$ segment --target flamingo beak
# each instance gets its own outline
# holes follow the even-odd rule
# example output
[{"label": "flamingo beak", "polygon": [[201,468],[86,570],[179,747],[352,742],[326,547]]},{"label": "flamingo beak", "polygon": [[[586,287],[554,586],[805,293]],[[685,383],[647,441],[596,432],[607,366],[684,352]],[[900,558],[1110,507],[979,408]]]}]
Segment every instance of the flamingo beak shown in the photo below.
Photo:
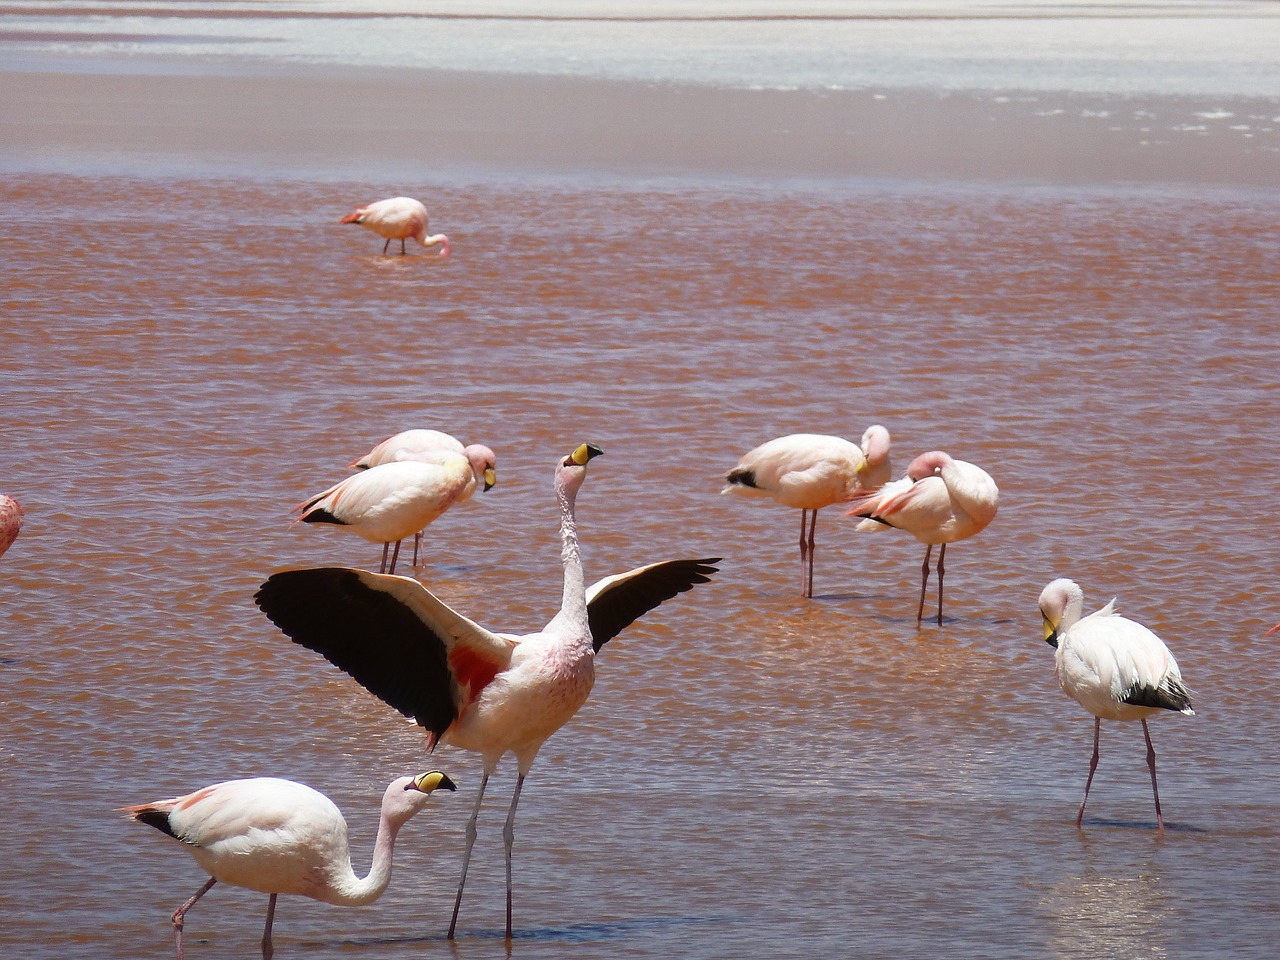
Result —
[{"label": "flamingo beak", "polygon": [[576,448],[570,456],[570,459],[573,464],[580,466],[584,466],[593,458],[597,456],[603,455],[603,450],[595,444],[587,443],[583,443]]},{"label": "flamingo beak", "polygon": [[437,789],[456,790],[456,785],[447,775],[439,771],[430,771],[414,778],[412,782],[405,786],[406,791],[412,789],[429,794]]},{"label": "flamingo beak", "polygon": [[483,482],[484,480],[483,490],[486,492],[496,484],[496,470],[492,467],[487,467],[483,474]]},{"label": "flamingo beak", "polygon": [[1043,622],[1044,628],[1044,640],[1052,647],[1056,649],[1058,646],[1058,633],[1056,628],[1046,617]]}]

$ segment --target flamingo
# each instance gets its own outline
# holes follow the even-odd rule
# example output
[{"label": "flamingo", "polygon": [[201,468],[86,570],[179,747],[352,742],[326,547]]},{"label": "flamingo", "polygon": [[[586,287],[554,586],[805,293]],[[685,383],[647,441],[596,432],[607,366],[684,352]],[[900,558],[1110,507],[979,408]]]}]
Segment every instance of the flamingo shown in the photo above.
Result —
[{"label": "flamingo", "polygon": [[[465,446],[453,436],[440,431],[425,429],[412,429],[397,434],[381,442],[366,454],[352,463],[350,468],[363,470],[386,463],[409,459],[431,459],[440,451],[451,451],[463,454],[470,462],[478,485],[485,493],[496,484],[496,455],[489,447],[479,444]],[[413,566],[418,565],[423,530],[414,534]],[[458,501],[470,499],[474,485]]]},{"label": "flamingo", "polygon": [[517,780],[503,831],[506,863],[506,937],[512,936],[512,851],[516,811],[526,777],[542,744],[574,715],[587,698],[594,681],[594,657],[605,643],[658,604],[709,580],[718,559],[660,561],[585,587],[574,508],[590,460],[603,452],[598,447],[584,443],[556,464],[553,486],[560,511],[564,578],[561,609],[541,631],[521,636],[494,633],[449,608],[414,579],[332,567],[272,574],[254,597],[259,608],[294,642],[320,653],[377,696],[426,729],[429,749],[441,741],[481,754],[484,772],[467,828],[463,862],[448,937],[454,937],[482,801],[489,779],[503,755],[516,754]]},{"label": "flamingo", "polygon": [[1063,577],[1046,585],[1039,598],[1046,642],[1055,648],[1055,672],[1061,689],[1095,716],[1093,751],[1083,797],[1077,817],[1077,828],[1081,827],[1089,790],[1098,763],[1100,720],[1141,720],[1145,740],[1158,828],[1163,833],[1164,825],[1158,793],[1154,750],[1146,719],[1164,709],[1194,716],[1190,694],[1183,684],[1178,664],[1164,642],[1145,626],[1115,613],[1115,600],[1082,619],[1083,592],[1076,583]]},{"label": "flamingo", "polygon": [[[416,459],[387,463],[353,475],[295,507],[301,513],[295,522],[330,523],[345,526],[366,540],[383,544],[382,572],[394,572],[402,539],[428,526],[455,503],[470,497],[476,483],[474,471],[466,457],[450,451],[441,451],[439,457],[428,461]],[[393,542],[395,546],[388,569],[388,552]]]},{"label": "flamingo", "polygon": [[24,514],[19,501],[8,495],[0,494],[0,556],[3,556],[18,536],[22,523]]},{"label": "flamingo", "polygon": [[997,512],[998,488],[988,473],[973,464],[955,459],[943,451],[933,451],[919,456],[911,462],[905,477],[883,486],[879,492],[859,499],[847,514],[864,518],[855,528],[860,531],[877,530],[893,527],[905,530],[927,545],[923,566],[917,625],[922,622],[926,587],[929,574],[932,545],[941,544],[937,565],[938,589],[937,624],[942,625],[944,565],[946,544],[973,536],[987,527]]},{"label": "flamingo", "polygon": [[886,428],[878,424],[870,427],[863,434],[860,447],[840,437],[814,434],[794,434],[770,440],[747,453],[726,476],[726,484],[720,492],[772,497],[776,502],[802,511],[799,543],[801,558],[801,597],[811,597],[813,592],[813,557],[817,512],[824,506],[846,502],[860,494],[875,490],[890,479],[890,437]]},{"label": "flamingo", "polygon": [[264,960],[273,956],[271,931],[278,893],[299,895],[341,906],[363,906],[379,898],[391,880],[394,843],[401,827],[426,806],[429,795],[436,789],[456,790],[453,780],[436,770],[413,777],[401,777],[386,788],[370,871],[362,880],[352,870],[346,821],[337,806],[325,795],[301,783],[277,778],[240,779],[214,784],[187,795],[120,809],[137,821],[147,824],[180,841],[211,878],[172,914],[178,960],[183,958],[182,934],[186,912],[219,881],[270,895],[261,949]]},{"label": "flamingo", "polygon": [[386,239],[383,252],[384,256],[392,240],[400,240],[402,256],[405,252],[405,239],[415,239],[424,247],[441,246],[439,257],[447,257],[450,252],[450,240],[445,234],[427,235],[428,217],[426,208],[420,201],[406,197],[395,197],[378,201],[354,210],[340,219],[340,223],[354,223],[367,227]]}]

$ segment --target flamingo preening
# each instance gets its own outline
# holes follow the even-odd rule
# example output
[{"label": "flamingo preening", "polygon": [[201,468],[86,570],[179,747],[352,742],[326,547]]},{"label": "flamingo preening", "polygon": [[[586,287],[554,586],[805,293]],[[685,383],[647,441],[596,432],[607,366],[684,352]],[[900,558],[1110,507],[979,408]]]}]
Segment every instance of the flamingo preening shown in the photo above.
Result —
[{"label": "flamingo preening", "polygon": [[1082,616],[1083,592],[1076,583],[1066,578],[1054,580],[1043,589],[1039,601],[1046,641],[1055,648],[1055,672],[1061,689],[1095,716],[1093,752],[1083,798],[1077,815],[1077,827],[1081,826],[1092,780],[1098,763],[1101,720],[1140,720],[1145,738],[1158,830],[1163,831],[1164,825],[1157,785],[1155,754],[1146,719],[1166,709],[1193,716],[1190,692],[1183,684],[1178,664],[1164,642],[1145,626],[1115,613],[1115,600],[1088,616]]},{"label": "flamingo preening", "polygon": [[906,476],[883,486],[877,493],[858,499],[847,514],[864,518],[856,527],[857,531],[880,530],[890,527],[905,530],[928,545],[923,564],[917,624],[922,622],[926,587],[929,574],[932,545],[941,544],[937,565],[938,591],[937,624],[942,625],[944,561],[947,544],[973,536],[986,528],[997,513],[998,488],[988,473],[973,464],[955,459],[940,450],[919,455],[909,466]]},{"label": "flamingo preening", "polygon": [[574,715],[588,697],[594,681],[596,654],[605,643],[649,610],[711,577],[716,559],[678,560],[649,564],[586,587],[575,515],[576,497],[586,477],[588,462],[603,451],[584,443],[555,464],[554,491],[559,506],[564,576],[561,608],[541,631],[521,636],[495,633],[451,609],[416,580],[346,568],[301,569],[273,574],[254,597],[259,607],[292,641],[320,653],[380,698],[425,728],[431,749],[440,741],[481,754],[484,771],[467,829],[464,858],[448,936],[454,938],[482,800],[490,777],[503,755],[516,754],[517,780],[503,832],[506,863],[506,936],[512,935],[512,849],[517,806],[526,777],[542,744]]},{"label": "flamingo preening", "polygon": [[873,492],[890,479],[890,435],[884,427],[877,424],[864,431],[860,446],[840,437],[814,434],[794,434],[770,440],[747,453],[727,475],[721,492],[769,497],[780,504],[801,510],[800,548],[801,560],[801,597],[811,597],[813,593],[813,565],[817,513],[822,507],[847,502],[859,495]]}]

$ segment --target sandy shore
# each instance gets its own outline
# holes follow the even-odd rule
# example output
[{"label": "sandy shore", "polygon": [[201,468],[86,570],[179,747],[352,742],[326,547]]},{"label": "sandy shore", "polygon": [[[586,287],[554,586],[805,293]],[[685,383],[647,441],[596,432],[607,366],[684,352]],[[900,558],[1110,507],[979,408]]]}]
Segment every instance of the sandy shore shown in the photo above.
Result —
[{"label": "sandy shore", "polygon": [[0,99],[0,167],[10,171],[237,174],[263,174],[374,179],[435,171],[482,175],[515,173],[804,177],[883,176],[934,179],[1070,182],[1155,182],[1280,186],[1280,103],[1267,101],[1056,94],[996,95],[908,91],[752,91],[531,77],[340,68],[271,66],[258,72],[218,70],[193,76],[190,64],[132,74],[49,68],[0,73],[7,95]]}]

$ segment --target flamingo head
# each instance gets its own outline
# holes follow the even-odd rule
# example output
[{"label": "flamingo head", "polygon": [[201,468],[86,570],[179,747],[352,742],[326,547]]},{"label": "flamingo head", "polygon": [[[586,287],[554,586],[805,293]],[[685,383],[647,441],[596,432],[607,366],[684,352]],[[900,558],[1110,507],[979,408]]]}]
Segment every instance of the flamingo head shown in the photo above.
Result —
[{"label": "flamingo head", "polygon": [[870,427],[864,432],[861,443],[861,449],[865,458],[869,465],[874,466],[887,461],[890,451],[890,435],[886,428],[881,425],[877,424]]},{"label": "flamingo head", "polygon": [[422,242],[423,247],[430,247],[439,244],[441,248],[438,255],[439,258],[444,258],[449,256],[451,249],[450,239],[444,234],[437,234],[425,237]]},{"label": "flamingo head", "polygon": [[473,444],[466,447],[463,452],[470,464],[477,481],[481,483],[484,491],[491,489],[496,483],[496,456],[490,448],[481,444]]},{"label": "flamingo head", "polygon": [[915,483],[932,476],[938,475],[953,459],[943,451],[932,451],[921,455],[914,459],[909,466],[907,472],[908,477]]},{"label": "flamingo head", "polygon": [[1043,590],[1039,599],[1039,605],[1043,621],[1045,642],[1056,649],[1061,635],[1078,620],[1083,606],[1083,591],[1072,579],[1060,578],[1048,584]]},{"label": "flamingo head", "polygon": [[574,497],[585,479],[587,465],[591,459],[604,453],[600,447],[590,443],[582,443],[558,463],[556,471],[556,486],[564,491],[570,498]]},{"label": "flamingo head", "polygon": [[385,792],[382,805],[384,814],[394,823],[404,823],[425,807],[429,796],[437,789],[456,791],[456,785],[447,775],[439,771],[430,771],[413,777],[402,777],[391,783]]}]

